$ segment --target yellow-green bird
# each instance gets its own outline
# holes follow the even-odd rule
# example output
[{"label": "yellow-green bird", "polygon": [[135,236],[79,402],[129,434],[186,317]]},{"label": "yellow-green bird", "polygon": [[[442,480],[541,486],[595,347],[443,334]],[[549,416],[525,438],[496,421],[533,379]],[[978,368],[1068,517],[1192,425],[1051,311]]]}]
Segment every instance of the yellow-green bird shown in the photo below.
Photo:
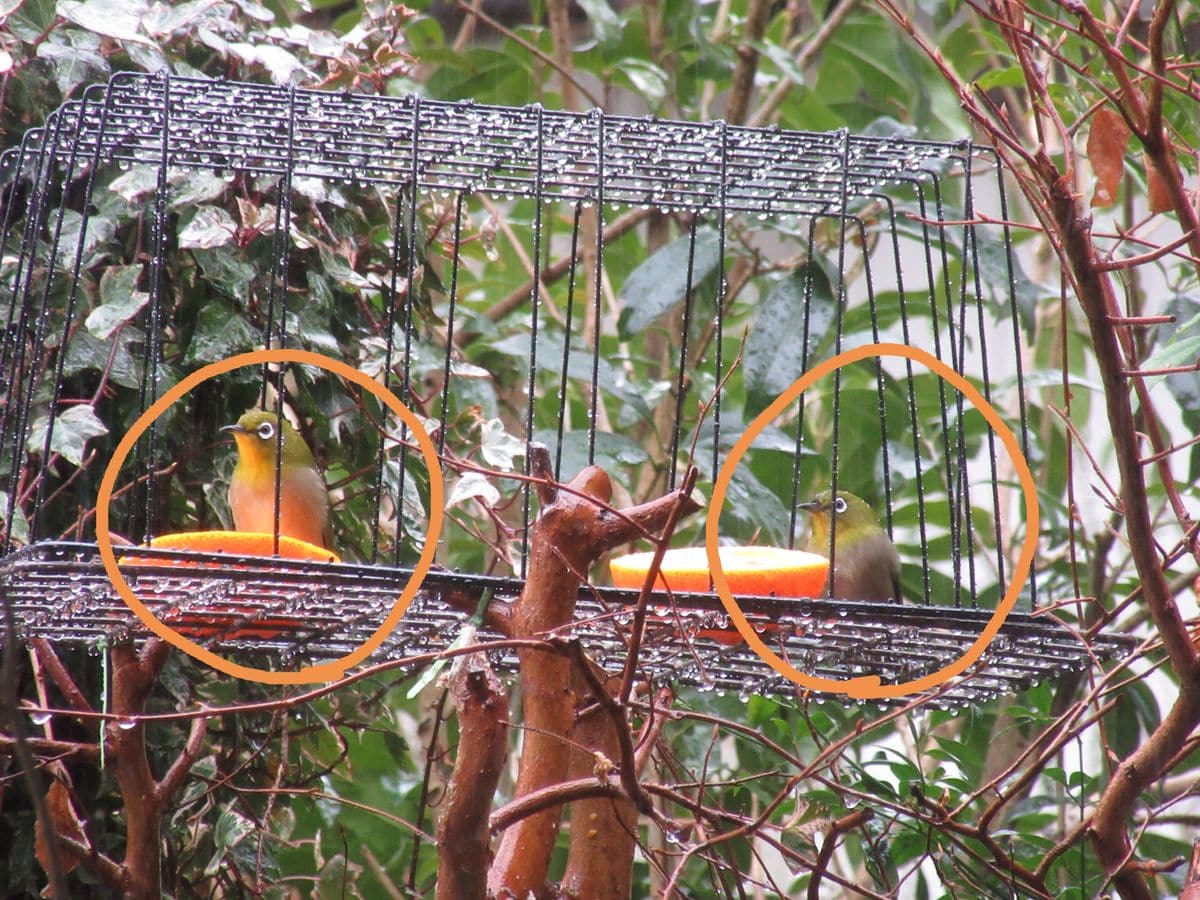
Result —
[{"label": "yellow-green bird", "polygon": [[[277,454],[279,421],[274,413],[255,409],[243,415],[236,424],[223,426],[220,430],[233,436],[237,444],[238,458],[231,480],[227,499],[238,531],[274,533],[276,529],[275,508],[275,469]],[[284,418],[281,452],[279,535],[292,537],[332,550],[333,544],[328,493],[324,480],[305,441],[288,421]]]},{"label": "yellow-green bird", "polygon": [[879,524],[875,513],[867,503],[851,493],[839,490],[835,500],[831,491],[823,492],[811,501],[798,505],[810,513],[811,527],[806,550],[829,558],[831,521],[836,518],[832,599],[884,601],[901,599],[899,554],[887,533]]}]

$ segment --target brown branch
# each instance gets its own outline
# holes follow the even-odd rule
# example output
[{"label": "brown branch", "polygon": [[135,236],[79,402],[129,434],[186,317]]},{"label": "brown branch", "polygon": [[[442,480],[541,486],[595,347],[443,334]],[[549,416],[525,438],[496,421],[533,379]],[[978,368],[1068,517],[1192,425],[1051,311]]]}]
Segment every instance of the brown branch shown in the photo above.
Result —
[{"label": "brown branch", "polygon": [[93,708],[64,666],[52,646],[44,637],[30,637],[29,644],[39,662],[68,703],[77,710],[91,712]]},{"label": "brown branch", "polygon": [[138,654],[131,643],[116,644],[112,649],[112,712],[121,718],[105,727],[109,759],[124,802],[126,825],[126,846],[123,867],[125,877],[123,891],[127,898],[160,898],[160,832],[162,808],[158,795],[158,786],[151,772],[146,752],[145,723],[134,718],[140,713],[170,650],[170,645],[159,639],[149,639]]},{"label": "brown branch", "polygon": [[[562,490],[551,480],[551,458],[545,446],[530,445],[529,458],[542,509],[532,529],[526,586],[512,608],[512,638],[531,638],[551,634],[571,623],[583,576],[602,553],[665,524],[678,501],[678,491],[615,514],[607,505],[612,493],[608,476],[596,466],[584,469]],[[518,651],[526,733],[514,795],[518,799],[562,782],[569,773],[576,701],[571,686],[571,661],[561,651],[547,645]],[[561,807],[547,807],[508,828],[501,839],[489,877],[488,888],[497,895],[506,890],[520,897],[543,889],[561,816]],[[694,512],[698,507],[693,501],[684,501],[684,513]]]},{"label": "brown branch", "polygon": [[820,882],[831,861],[835,847],[840,837],[864,824],[873,817],[873,810],[866,808],[849,814],[833,822],[818,854],[810,879],[807,892],[808,900],[820,900]]},{"label": "brown branch", "polygon": [[193,720],[185,745],[156,787],[156,794],[158,802],[163,805],[170,801],[181,788],[194,763],[200,756],[204,748],[204,741],[207,734],[208,718],[198,718]]},{"label": "brown branch", "polygon": [[445,900],[487,897],[487,862],[491,855],[488,816],[506,759],[509,726],[506,693],[503,685],[489,665],[485,654],[478,653],[464,658],[453,677],[450,691],[457,709],[459,724],[458,752],[446,791],[438,834],[439,862],[436,896]]},{"label": "brown branch", "polygon": [[1200,900],[1200,838],[1195,838],[1193,842],[1192,853],[1179,900]]},{"label": "brown branch", "polygon": [[749,0],[743,22],[744,31],[741,42],[734,48],[737,59],[732,76],[724,117],[730,124],[741,125],[745,121],[758,68],[759,52],[753,45],[761,41],[772,16],[774,4],[768,0]]},{"label": "brown branch", "polygon": [[493,812],[489,819],[489,828],[493,834],[501,832],[509,833],[513,827],[545,811],[560,808],[563,804],[595,797],[625,797],[619,783],[599,779],[593,776],[562,781],[511,801]]},{"label": "brown branch", "polygon": [[591,777],[602,782],[617,774],[625,796],[588,798],[572,804],[568,861],[561,884],[566,896],[595,898],[599,900],[623,900],[631,895],[633,857],[636,845],[638,806],[649,804],[639,784],[629,724],[625,717],[625,710],[614,701],[612,694],[619,689],[619,680],[613,676],[604,684],[576,640],[570,644],[575,670],[578,694],[590,691],[599,703],[577,721],[573,735],[577,747],[571,751],[570,779]]}]

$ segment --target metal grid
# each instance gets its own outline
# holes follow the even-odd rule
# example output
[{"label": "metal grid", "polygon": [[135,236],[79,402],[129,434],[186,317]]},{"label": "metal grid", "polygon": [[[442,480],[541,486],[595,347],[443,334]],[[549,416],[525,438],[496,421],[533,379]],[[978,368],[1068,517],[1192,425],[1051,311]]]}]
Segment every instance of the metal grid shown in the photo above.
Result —
[{"label": "metal grid", "polygon": [[78,160],[81,166],[160,162],[165,150],[168,166],[311,177],[351,184],[394,184],[415,177],[422,189],[541,196],[547,199],[653,206],[663,210],[725,210],[732,213],[805,216],[842,214],[847,198],[873,197],[884,187],[991,154],[964,141],[959,144],[733,126],[545,110],[537,106],[512,108],[424,100],[414,95],[398,98],[282,89],[249,84],[122,73],[55,111],[45,127],[29,131],[20,149],[7,152],[0,163],[0,178],[31,177],[43,153],[59,161]]},{"label": "metal grid", "polygon": [[[375,632],[412,574],[406,568],[238,558],[212,554],[116,547],[117,559],[138,558],[121,566],[133,591],[156,616],[196,642],[223,654],[269,655],[283,668],[346,655]],[[980,611],[869,604],[761,597],[740,599],[741,606],[766,643],[800,670],[822,678],[844,680],[866,674],[878,675],[883,684],[906,683],[950,664],[967,650],[990,616]],[[52,541],[21,550],[0,564],[0,590],[18,618],[20,637],[90,644],[138,637],[148,633],[114,591],[94,545]],[[641,667],[653,679],[710,690],[781,696],[799,694],[798,686],[779,676],[746,646],[730,625],[718,598],[707,594],[653,595]],[[1137,641],[1129,637],[1104,635],[1087,642],[1049,617],[1013,613],[972,670],[926,693],[930,705],[949,710],[989,700],[1130,652]],[[515,598],[522,585],[515,579],[461,575],[431,571],[403,619],[369,662],[404,659],[445,649],[462,629],[465,614],[442,601],[447,591],[474,596],[487,587],[501,600]],[[586,586],[580,595],[575,626],[563,637],[578,636],[599,664],[617,670],[623,665],[633,592]],[[510,671],[517,667],[513,652],[493,651],[493,663]],[[478,639],[485,644],[499,636],[483,630]],[[183,560],[189,568],[164,568]]]}]

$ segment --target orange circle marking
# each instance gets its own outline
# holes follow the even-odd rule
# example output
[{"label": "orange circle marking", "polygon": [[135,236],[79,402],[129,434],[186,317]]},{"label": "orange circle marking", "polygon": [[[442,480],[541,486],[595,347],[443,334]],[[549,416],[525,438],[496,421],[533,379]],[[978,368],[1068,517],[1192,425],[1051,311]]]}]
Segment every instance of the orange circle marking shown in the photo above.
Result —
[{"label": "orange circle marking", "polygon": [[[322,683],[343,677],[346,670],[364,660],[393,631],[419,589],[432,563],[443,518],[443,481],[436,450],[421,422],[397,397],[372,378],[338,360],[311,351],[278,349],[251,351],[206,366],[186,376],[156,401],[134,424],[119,443],[104,472],[97,499],[97,543],[109,580],[127,605],[152,632],[197,659],[231,676],[271,684],[299,684]],[[305,364],[330,371],[370,391],[408,426],[418,445],[429,472],[430,492],[430,514],[423,549],[412,575],[383,623],[362,645],[339,659],[294,671],[272,671],[239,665],[203,648],[160,621],[134,594],[119,568],[113,552],[109,524],[110,503],[119,471],[141,434],[177,400],[204,381],[238,368],[285,362]]]},{"label": "orange circle marking", "polygon": [[[1012,610],[1032,566],[1039,530],[1039,513],[1034,479],[1016,438],[992,405],[961,375],[923,349],[897,343],[876,343],[842,352],[805,373],[754,420],[732,448],[717,477],[706,520],[706,547],[713,583],[733,623],[749,646],[757,652],[774,670],[804,688],[822,692],[843,693],[856,699],[887,698],[928,690],[965,671],[983,654]],[[1027,514],[1026,536],[1006,593],[978,638],[957,661],[923,677],[895,685],[883,685],[878,676],[863,676],[841,681],[803,673],[777,655],[755,633],[732,594],[718,551],[718,522],[734,470],[758,434],[816,381],[851,363],[877,356],[896,356],[919,362],[953,385],[973,404],[1000,438],[1013,461],[1024,495]]]}]

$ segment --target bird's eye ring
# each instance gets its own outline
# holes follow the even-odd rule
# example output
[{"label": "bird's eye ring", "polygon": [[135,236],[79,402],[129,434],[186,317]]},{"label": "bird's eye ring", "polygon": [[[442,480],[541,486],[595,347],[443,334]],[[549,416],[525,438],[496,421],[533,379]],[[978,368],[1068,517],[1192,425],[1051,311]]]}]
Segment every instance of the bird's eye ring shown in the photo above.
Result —
[{"label": "bird's eye ring", "polygon": [[257,431],[260,438],[264,440],[268,440],[274,437],[275,433],[273,425],[268,422],[264,422],[258,427]]},{"label": "bird's eye ring", "polygon": [[846,512],[847,508],[847,503],[845,499],[841,497],[838,497],[835,502],[834,506],[836,513],[841,514]]}]

